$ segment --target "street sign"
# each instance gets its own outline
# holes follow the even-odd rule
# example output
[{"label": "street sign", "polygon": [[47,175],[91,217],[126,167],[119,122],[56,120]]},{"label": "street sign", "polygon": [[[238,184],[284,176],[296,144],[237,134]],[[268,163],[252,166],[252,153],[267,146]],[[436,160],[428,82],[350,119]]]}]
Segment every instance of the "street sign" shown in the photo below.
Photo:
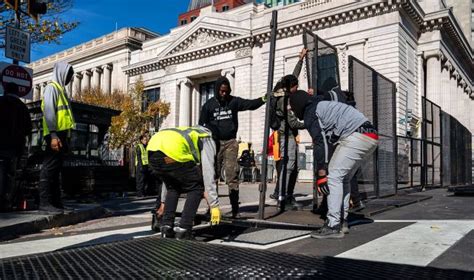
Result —
[{"label": "street sign", "polygon": [[18,90],[16,94],[20,97],[27,99],[32,99],[32,87],[33,83],[32,79],[33,75],[33,70],[29,68],[23,67],[17,65],[9,64],[4,62],[0,62],[0,78],[1,84],[0,91],[0,95],[4,95],[4,89],[8,83],[13,83],[18,86]]},{"label": "street sign", "polygon": [[30,35],[29,33],[13,27],[7,25],[6,32],[6,39],[5,56],[16,60],[21,61],[28,63],[30,62]]}]

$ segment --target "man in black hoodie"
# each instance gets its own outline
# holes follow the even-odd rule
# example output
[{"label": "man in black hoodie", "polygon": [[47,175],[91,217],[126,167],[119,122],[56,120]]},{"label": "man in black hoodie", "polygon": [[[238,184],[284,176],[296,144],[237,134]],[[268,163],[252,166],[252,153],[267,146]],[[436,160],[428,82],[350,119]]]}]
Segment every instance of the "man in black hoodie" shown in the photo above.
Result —
[{"label": "man in black hoodie", "polygon": [[262,106],[265,102],[265,96],[260,98],[250,100],[230,95],[231,93],[231,88],[229,80],[224,77],[219,77],[215,84],[215,97],[207,101],[202,108],[199,121],[199,125],[208,127],[214,132],[219,144],[217,158],[217,175],[218,177],[223,166],[225,171],[226,183],[229,189],[229,197],[232,208],[231,214],[233,219],[238,217],[239,207],[239,187],[238,174],[239,170],[238,161],[238,144],[236,138],[238,127],[238,111],[255,110]]}]

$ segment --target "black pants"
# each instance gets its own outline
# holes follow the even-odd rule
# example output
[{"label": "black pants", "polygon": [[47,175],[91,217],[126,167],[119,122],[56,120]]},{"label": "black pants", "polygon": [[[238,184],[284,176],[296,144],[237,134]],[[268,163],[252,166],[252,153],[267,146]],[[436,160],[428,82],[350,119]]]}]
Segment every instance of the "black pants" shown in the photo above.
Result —
[{"label": "black pants", "polygon": [[59,152],[51,150],[51,138],[47,135],[45,139],[46,141],[46,148],[41,171],[40,174],[40,181],[39,185],[40,191],[40,205],[46,205],[50,204],[54,206],[60,207],[62,204],[61,200],[60,177],[60,173],[62,168],[64,155],[67,150],[67,132],[59,132],[57,134],[62,144],[62,147]]},{"label": "black pants", "polygon": [[186,193],[187,195],[179,226],[186,229],[191,230],[195,216],[204,193],[204,187],[201,172],[198,166],[193,162],[179,163],[167,158],[162,152],[149,152],[149,166],[153,176],[159,177],[166,185],[167,189],[167,193],[165,201],[164,216],[163,215],[162,225],[173,226],[178,202],[180,194]]},{"label": "black pants", "polygon": [[144,166],[138,165],[136,169],[136,184],[137,196],[144,196],[147,192],[147,188],[150,187],[149,184],[149,177],[148,166]]},{"label": "black pants", "polygon": [[9,210],[13,203],[12,198],[13,198],[13,194],[16,190],[15,189],[16,182],[15,178],[16,172],[16,167],[18,158],[15,156],[2,156],[0,151],[0,210]]}]

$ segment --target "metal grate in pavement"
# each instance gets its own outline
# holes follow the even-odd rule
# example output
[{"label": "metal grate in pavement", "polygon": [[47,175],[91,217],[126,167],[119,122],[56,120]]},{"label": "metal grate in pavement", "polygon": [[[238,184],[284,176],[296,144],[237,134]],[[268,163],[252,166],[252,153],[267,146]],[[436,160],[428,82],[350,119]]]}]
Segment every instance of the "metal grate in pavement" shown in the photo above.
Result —
[{"label": "metal grate in pavement", "polygon": [[[81,248],[0,260],[0,279],[154,279],[158,278],[181,279],[303,279],[472,279],[474,274],[455,270],[448,270],[335,258],[331,257],[312,257],[215,245],[205,243],[170,240],[153,237],[145,238]],[[307,248],[313,250],[318,248]]]}]

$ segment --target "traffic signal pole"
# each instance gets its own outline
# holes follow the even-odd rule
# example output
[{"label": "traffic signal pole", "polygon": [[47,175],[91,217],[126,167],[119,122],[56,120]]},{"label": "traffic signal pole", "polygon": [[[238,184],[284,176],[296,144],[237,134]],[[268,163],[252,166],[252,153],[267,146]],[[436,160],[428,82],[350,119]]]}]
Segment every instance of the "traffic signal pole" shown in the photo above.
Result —
[{"label": "traffic signal pole", "polygon": [[268,152],[268,141],[270,133],[270,128],[269,124],[270,120],[270,100],[273,88],[274,68],[275,50],[277,30],[277,10],[272,11],[271,32],[268,73],[267,88],[267,93],[266,91],[267,98],[265,116],[264,140],[263,142],[262,167],[261,182],[259,186],[260,195],[259,202],[259,207],[258,218],[262,220],[264,219],[265,203],[267,184],[267,178],[268,160],[267,156]]}]

